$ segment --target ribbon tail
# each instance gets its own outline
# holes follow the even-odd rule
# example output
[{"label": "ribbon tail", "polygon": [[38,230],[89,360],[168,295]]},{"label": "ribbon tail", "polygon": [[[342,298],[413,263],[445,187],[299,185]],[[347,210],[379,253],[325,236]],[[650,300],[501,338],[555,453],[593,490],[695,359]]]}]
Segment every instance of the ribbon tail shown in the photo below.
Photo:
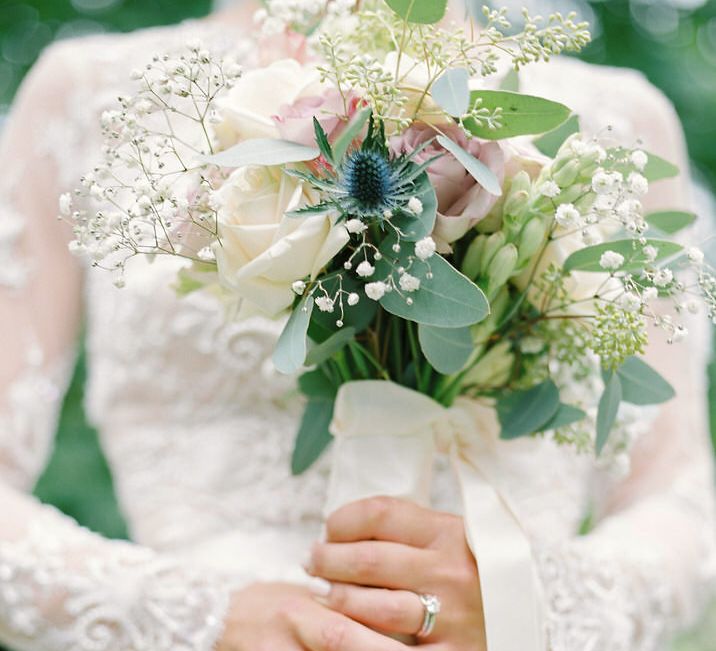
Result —
[{"label": "ribbon tail", "polygon": [[541,587],[534,566],[529,540],[511,509],[476,464],[460,456],[454,446],[451,454],[462,492],[465,524],[468,543],[478,563],[488,651],[545,651],[545,638]]}]

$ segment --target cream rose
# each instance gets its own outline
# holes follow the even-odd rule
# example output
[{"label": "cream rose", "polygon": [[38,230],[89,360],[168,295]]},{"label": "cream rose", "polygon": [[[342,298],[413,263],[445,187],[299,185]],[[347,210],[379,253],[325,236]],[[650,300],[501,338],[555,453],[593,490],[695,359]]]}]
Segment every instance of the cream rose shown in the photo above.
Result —
[{"label": "cream rose", "polygon": [[278,167],[246,167],[237,169],[214,196],[218,206],[218,226],[220,241],[214,247],[220,280],[223,286],[268,315],[276,316],[291,305],[295,297],[292,286],[295,281],[314,276],[348,243],[349,236],[344,226],[335,225],[332,218],[322,215],[298,218],[285,216],[285,212],[317,201],[315,193],[302,182],[287,175]]},{"label": "cream rose", "polygon": [[290,105],[300,98],[321,95],[326,87],[320,83],[318,71],[313,67],[303,66],[294,60],[287,59],[277,61],[265,67],[246,72],[236,83],[229,93],[216,102],[222,120],[213,128],[222,148],[226,148],[242,140],[256,138],[280,138],[280,133],[274,118],[284,105]]}]

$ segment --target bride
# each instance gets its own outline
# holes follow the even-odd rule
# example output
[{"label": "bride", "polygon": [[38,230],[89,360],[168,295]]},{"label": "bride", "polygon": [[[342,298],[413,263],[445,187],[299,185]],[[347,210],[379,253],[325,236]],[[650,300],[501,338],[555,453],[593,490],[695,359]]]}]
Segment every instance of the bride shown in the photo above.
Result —
[{"label": "bride", "polygon": [[[153,56],[197,36],[216,47],[237,47],[250,29],[253,5],[235,1],[208,19],[121,36],[98,36],[52,45],[22,87],[0,140],[0,430],[0,642],[20,651],[395,651],[416,643],[441,651],[486,649],[480,590],[480,559],[473,558],[465,541],[457,493],[444,463],[438,464],[432,510],[385,497],[344,506],[321,525],[328,461],[297,478],[289,474],[290,447],[301,407],[288,380],[274,372],[269,359],[280,325],[261,318],[226,323],[221,307],[198,293],[179,300],[170,286],[177,262],[134,260],[120,292],[105,274],[81,269],[67,251],[68,231],[55,219],[57,196],[74,185],[99,151],[99,115],[129,88],[129,72]],[[715,547],[713,480],[705,414],[704,340],[694,336],[689,351],[654,345],[648,357],[680,390],[644,430],[620,479],[600,471],[590,459],[535,439],[511,443],[501,461],[504,479],[529,537],[542,590],[548,651],[650,651],[661,648],[673,630],[692,621],[709,592]],[[134,543],[111,541],[95,535],[27,494],[47,460],[58,411],[73,363],[74,345],[81,323],[86,323],[89,371],[87,410],[99,430]],[[609,124],[628,142],[641,138],[650,151],[688,166],[681,131],[672,106],[637,73],[564,60],[529,68],[521,90],[563,101],[580,114],[584,128],[594,133]],[[689,206],[684,174],[653,192],[651,209]],[[580,524],[589,512],[595,525],[580,535]],[[439,614],[431,609],[431,594],[442,602]]]}]

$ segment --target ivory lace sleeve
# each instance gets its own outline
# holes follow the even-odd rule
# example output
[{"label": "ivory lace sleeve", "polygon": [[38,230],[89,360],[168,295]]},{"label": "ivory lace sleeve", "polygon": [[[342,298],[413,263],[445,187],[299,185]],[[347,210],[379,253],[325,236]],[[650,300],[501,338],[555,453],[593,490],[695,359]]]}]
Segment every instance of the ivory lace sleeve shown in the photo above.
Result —
[{"label": "ivory lace sleeve", "polygon": [[75,522],[27,495],[46,461],[74,355],[73,348],[80,318],[81,276],[77,263],[67,252],[68,228],[56,219],[58,195],[76,183],[78,168],[86,166],[85,135],[95,128],[82,109],[82,96],[93,93],[81,76],[82,46],[58,45],[49,49],[22,88],[0,137],[0,461],[0,643],[21,651],[209,651],[219,636],[229,594],[223,582],[171,558],[129,543],[106,540],[79,527]]},{"label": "ivory lace sleeve", "polygon": [[[593,492],[599,502],[595,527],[589,534],[538,548],[536,554],[545,594],[549,651],[658,651],[674,630],[689,624],[699,613],[705,599],[713,593],[716,549],[713,461],[706,415],[706,364],[710,354],[709,333],[703,313],[689,325],[691,332],[688,343],[666,345],[662,332],[652,331],[647,360],[676,387],[678,396],[661,408],[650,429],[632,449],[630,477],[620,482],[596,482]],[[647,210],[689,209],[688,161],[678,119],[670,103],[636,72],[597,68],[588,88],[577,82],[574,89],[550,93],[587,115],[595,130],[613,122],[622,137],[641,137],[646,149],[680,165],[681,179],[655,183]],[[713,215],[701,214],[707,232],[714,232]],[[603,96],[599,111],[588,105]],[[567,78],[575,79],[574,71],[570,62]]]}]

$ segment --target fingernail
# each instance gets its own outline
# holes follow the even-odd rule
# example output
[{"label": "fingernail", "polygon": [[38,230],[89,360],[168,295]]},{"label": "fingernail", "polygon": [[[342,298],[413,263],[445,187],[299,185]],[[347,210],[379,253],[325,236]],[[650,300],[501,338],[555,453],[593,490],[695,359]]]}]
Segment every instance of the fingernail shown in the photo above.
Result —
[{"label": "fingernail", "polygon": [[305,570],[307,574],[312,575],[314,574],[313,563],[313,550],[315,547],[315,542],[311,549],[308,553],[306,558],[302,564],[303,569]]},{"label": "fingernail", "polygon": [[331,583],[325,580],[318,578],[311,580],[309,585],[309,589],[312,594],[317,597],[324,598],[328,597],[331,593],[332,587]]}]

